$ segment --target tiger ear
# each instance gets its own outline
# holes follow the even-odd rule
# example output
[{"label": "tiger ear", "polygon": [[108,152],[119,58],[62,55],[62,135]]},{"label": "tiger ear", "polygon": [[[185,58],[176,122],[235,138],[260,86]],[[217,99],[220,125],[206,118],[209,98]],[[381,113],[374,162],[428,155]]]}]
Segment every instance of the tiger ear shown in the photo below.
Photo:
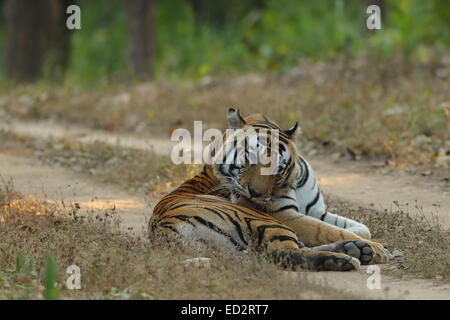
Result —
[{"label": "tiger ear", "polygon": [[241,116],[238,109],[229,108],[228,111],[227,116],[228,118],[229,128],[234,129],[242,128],[245,123],[245,121]]},{"label": "tiger ear", "polygon": [[298,130],[298,122],[296,122],[292,127],[284,131],[285,134],[290,138],[292,138],[297,134]]}]

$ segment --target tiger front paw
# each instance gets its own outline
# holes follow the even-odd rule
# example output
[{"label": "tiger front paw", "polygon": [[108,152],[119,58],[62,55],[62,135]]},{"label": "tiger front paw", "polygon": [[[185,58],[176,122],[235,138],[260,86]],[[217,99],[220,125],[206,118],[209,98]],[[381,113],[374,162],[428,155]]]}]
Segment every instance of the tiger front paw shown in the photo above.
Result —
[{"label": "tiger front paw", "polygon": [[380,243],[374,242],[367,240],[353,240],[347,241],[340,241],[333,243],[313,248],[314,250],[323,251],[330,251],[334,252],[343,253],[352,257],[359,259],[363,265],[374,264],[383,264],[388,262],[391,255]]},{"label": "tiger front paw", "polygon": [[333,252],[319,252],[305,248],[300,250],[276,251],[272,252],[272,257],[276,263],[286,268],[291,268],[296,269],[296,267],[301,267],[301,268],[313,271],[347,271],[358,270],[361,264],[359,260],[346,254]]}]

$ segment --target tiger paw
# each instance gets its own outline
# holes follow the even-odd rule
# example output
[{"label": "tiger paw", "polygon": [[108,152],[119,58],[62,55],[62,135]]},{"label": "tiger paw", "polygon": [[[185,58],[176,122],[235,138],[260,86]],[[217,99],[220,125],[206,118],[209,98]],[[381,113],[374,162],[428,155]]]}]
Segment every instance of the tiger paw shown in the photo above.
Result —
[{"label": "tiger paw", "polygon": [[[369,245],[373,251],[372,255],[372,259],[365,258],[370,262],[361,262],[364,264],[383,264],[387,263],[392,256],[390,252],[380,243],[374,242],[367,240],[360,240],[356,241],[363,249],[368,247]],[[366,249],[364,250],[368,251],[370,250]]]},{"label": "tiger paw", "polygon": [[330,253],[322,252],[324,254],[313,258],[311,262],[312,262],[312,268],[310,267],[311,270],[320,271],[347,271],[358,270],[361,264],[359,260],[355,258],[345,254],[334,253]]},{"label": "tiger paw", "polygon": [[276,263],[286,268],[289,267],[295,269],[299,267],[313,271],[347,271],[358,270],[361,264],[359,260],[343,253],[327,252],[317,252],[308,248],[304,248],[299,250],[277,251],[272,252],[272,257]]},{"label": "tiger paw", "polygon": [[348,241],[340,241],[333,243],[312,248],[315,250],[320,251],[330,251],[334,252],[343,253],[352,257],[359,259],[363,265],[372,264],[382,264],[387,263],[391,255],[380,243],[373,242],[368,240],[352,240]]}]

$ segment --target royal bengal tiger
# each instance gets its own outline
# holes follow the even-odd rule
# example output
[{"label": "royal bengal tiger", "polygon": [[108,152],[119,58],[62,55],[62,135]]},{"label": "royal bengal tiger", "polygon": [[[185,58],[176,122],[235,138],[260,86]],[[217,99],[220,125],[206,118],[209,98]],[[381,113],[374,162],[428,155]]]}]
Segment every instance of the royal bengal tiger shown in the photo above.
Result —
[{"label": "royal bengal tiger", "polygon": [[[254,114],[243,118],[236,109],[229,109],[228,114],[229,128],[235,130],[239,129],[246,133],[245,139],[231,138],[213,147],[215,160],[212,164],[206,164],[201,172],[162,198],[155,207],[149,222],[149,233],[180,237],[186,240],[194,240],[206,241],[216,246],[228,248],[232,250],[244,250],[251,245],[263,250],[276,262],[284,266],[297,267],[319,271],[323,270],[346,271],[357,269],[362,264],[384,263],[388,261],[389,253],[380,243],[370,241],[371,236],[368,228],[361,223],[327,212],[322,195],[310,166],[297,151],[293,138],[298,128],[297,122],[291,129],[282,131],[277,124],[261,114]],[[262,170],[274,164],[254,161],[255,157],[262,150],[275,157],[275,167],[270,174],[261,174]],[[276,131],[277,140],[261,139],[261,135],[269,135]],[[239,150],[245,150],[241,154],[245,161],[237,161]],[[239,144],[243,144],[244,148],[239,149]],[[276,145],[269,142],[276,141]]]}]

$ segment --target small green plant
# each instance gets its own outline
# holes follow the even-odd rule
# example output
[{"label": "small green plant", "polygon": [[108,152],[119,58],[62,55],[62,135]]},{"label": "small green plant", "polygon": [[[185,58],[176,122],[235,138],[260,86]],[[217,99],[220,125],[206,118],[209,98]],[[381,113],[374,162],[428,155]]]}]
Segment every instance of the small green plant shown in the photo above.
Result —
[{"label": "small green plant", "polygon": [[29,275],[33,270],[34,261],[33,258],[27,258],[20,252],[19,252],[16,257],[16,266],[15,270],[16,274],[20,274]]},{"label": "small green plant", "polygon": [[44,293],[43,295],[45,300],[58,300],[59,296],[59,290],[56,286],[57,271],[58,267],[54,259],[51,255],[48,255],[46,259],[46,264],[44,272]]}]

